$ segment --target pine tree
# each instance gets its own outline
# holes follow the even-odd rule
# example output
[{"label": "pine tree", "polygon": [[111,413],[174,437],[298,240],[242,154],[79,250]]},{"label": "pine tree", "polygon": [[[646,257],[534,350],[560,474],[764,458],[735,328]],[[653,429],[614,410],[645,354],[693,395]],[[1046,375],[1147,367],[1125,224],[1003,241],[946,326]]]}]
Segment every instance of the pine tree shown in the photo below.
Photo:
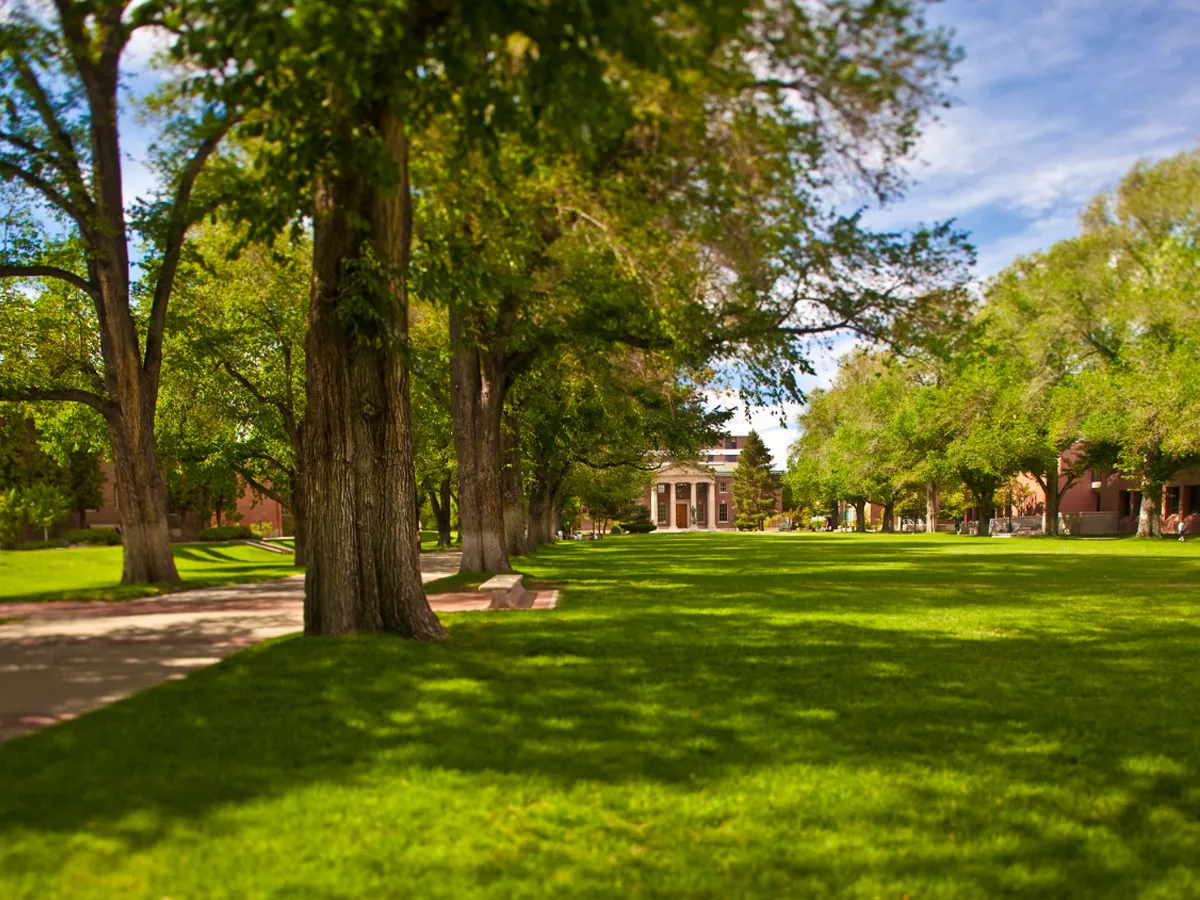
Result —
[{"label": "pine tree", "polygon": [[733,497],[737,513],[735,524],[738,528],[751,528],[761,530],[765,519],[775,511],[775,481],[771,473],[772,459],[769,451],[757,432],[751,430],[739,456],[738,466],[733,477]]}]

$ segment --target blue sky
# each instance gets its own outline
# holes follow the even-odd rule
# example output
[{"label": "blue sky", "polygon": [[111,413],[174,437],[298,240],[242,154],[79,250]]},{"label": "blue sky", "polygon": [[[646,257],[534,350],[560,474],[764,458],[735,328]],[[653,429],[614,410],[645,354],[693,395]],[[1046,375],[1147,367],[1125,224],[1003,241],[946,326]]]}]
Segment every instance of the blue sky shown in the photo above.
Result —
[{"label": "blue sky", "polygon": [[[1165,157],[1200,144],[1200,0],[947,0],[934,8],[930,20],[953,29],[967,56],[957,70],[956,105],[927,129],[911,171],[917,183],[903,202],[871,214],[872,225],[891,229],[950,218],[970,232],[978,251],[977,277],[986,278],[1020,256],[1075,233],[1078,209],[1097,193],[1111,188],[1138,159]],[[748,421],[740,415],[732,424],[737,431],[756,426],[781,465],[794,432],[778,427],[778,412],[761,411]],[[819,376],[808,384],[826,384],[848,342],[818,357]]]}]

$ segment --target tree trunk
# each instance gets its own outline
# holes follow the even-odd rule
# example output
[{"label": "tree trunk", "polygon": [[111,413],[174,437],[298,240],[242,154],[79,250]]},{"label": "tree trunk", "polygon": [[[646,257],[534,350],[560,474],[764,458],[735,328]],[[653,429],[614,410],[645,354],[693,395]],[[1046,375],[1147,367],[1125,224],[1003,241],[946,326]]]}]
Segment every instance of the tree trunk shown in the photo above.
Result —
[{"label": "tree trunk", "polygon": [[866,500],[857,500],[853,502],[856,513],[856,518],[855,531],[859,533],[866,533]]},{"label": "tree trunk", "polygon": [[299,472],[293,471],[292,476],[293,487],[290,505],[294,526],[294,539],[293,543],[294,557],[293,563],[297,566],[307,566],[308,552],[308,540],[307,511],[303,496],[302,483],[302,477]]},{"label": "tree trunk", "polygon": [[1060,502],[1058,462],[1057,458],[1054,463],[1047,471],[1044,489],[1043,535],[1058,536],[1060,532],[1059,527],[1059,508]]},{"label": "tree trunk", "polygon": [[534,552],[539,546],[553,543],[559,511],[558,506],[560,502],[559,491],[560,479],[554,479],[548,468],[539,465],[535,470],[534,481],[530,491],[528,527],[524,548],[526,554]]},{"label": "tree trunk", "polygon": [[890,500],[885,502],[883,509],[883,517],[881,530],[885,533],[895,533],[893,518],[894,520],[894,512],[895,500]]},{"label": "tree trunk", "polygon": [[519,422],[514,414],[506,417],[502,435],[502,461],[501,482],[503,502],[502,511],[506,550],[509,556],[522,555],[527,527],[524,500]]},{"label": "tree trunk", "polygon": [[440,484],[437,491],[430,491],[430,503],[435,518],[438,535],[438,543],[440,547],[450,547],[452,543],[451,504],[451,479],[449,475],[445,475]]},{"label": "tree trunk", "polygon": [[1161,536],[1161,514],[1163,494],[1163,484],[1144,482],[1142,486],[1142,493],[1139,512],[1137,536],[1142,537],[1156,537]]},{"label": "tree trunk", "polygon": [[149,428],[134,429],[127,427],[125,417],[115,412],[108,424],[115,471],[115,485],[123,548],[123,584],[162,583],[176,583],[180,581],[171,548],[167,514],[168,504],[166,484],[159,466],[153,432],[153,410],[149,415]]},{"label": "tree trunk", "polygon": [[478,348],[461,315],[450,310],[451,370],[451,408],[458,469],[460,532],[463,547],[462,570],[485,573],[500,573],[510,571],[505,535],[500,480],[501,419],[503,404],[503,385],[499,366],[492,354]]},{"label": "tree trunk", "polygon": [[305,496],[311,508],[321,510],[309,524],[310,549],[305,594],[305,634],[326,635],[381,631],[426,640],[443,639],[447,633],[426,602],[420,575],[417,497],[411,439],[408,373],[397,351],[407,338],[406,274],[411,236],[411,207],[407,171],[407,142],[401,124],[386,106],[373,116],[397,170],[398,184],[389,187],[376,177],[353,171],[318,177],[315,188],[313,292],[309,315],[304,453]]},{"label": "tree trunk", "polygon": [[978,504],[979,520],[977,530],[977,537],[986,537],[990,536],[990,521],[994,512],[994,502],[989,491],[986,498],[982,497],[978,497]]},{"label": "tree trunk", "polygon": [[936,483],[931,481],[926,484],[926,533],[936,533],[937,529],[938,509],[938,496]]}]

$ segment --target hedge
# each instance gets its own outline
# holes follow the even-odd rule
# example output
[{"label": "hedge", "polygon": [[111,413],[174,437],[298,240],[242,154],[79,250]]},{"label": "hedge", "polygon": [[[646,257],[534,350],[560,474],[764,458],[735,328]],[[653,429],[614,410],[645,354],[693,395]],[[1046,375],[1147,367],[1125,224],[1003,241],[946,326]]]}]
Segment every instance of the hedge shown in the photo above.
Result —
[{"label": "hedge", "polygon": [[113,546],[121,544],[121,538],[116,530],[109,528],[85,528],[69,530],[65,535],[67,542],[74,544],[83,544]]},{"label": "hedge", "polygon": [[244,525],[210,527],[203,530],[199,536],[201,541],[210,542],[249,539],[255,539],[256,535],[250,528]]},{"label": "hedge", "polygon": [[628,523],[622,523],[621,527],[624,532],[634,534],[642,534],[651,532],[657,529],[656,525],[652,523],[642,523],[630,522]]},{"label": "hedge", "polygon": [[16,549],[22,550],[38,550],[64,548],[68,546],[67,541],[63,539],[55,538],[47,540],[37,540],[25,542]]}]

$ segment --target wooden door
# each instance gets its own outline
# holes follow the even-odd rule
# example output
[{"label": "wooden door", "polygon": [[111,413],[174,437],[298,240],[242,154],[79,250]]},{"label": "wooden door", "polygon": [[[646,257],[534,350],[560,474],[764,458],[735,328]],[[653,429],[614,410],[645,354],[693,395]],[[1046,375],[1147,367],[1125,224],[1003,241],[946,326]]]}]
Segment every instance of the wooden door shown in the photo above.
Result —
[{"label": "wooden door", "polygon": [[688,505],[685,503],[676,503],[676,528],[688,528]]}]

